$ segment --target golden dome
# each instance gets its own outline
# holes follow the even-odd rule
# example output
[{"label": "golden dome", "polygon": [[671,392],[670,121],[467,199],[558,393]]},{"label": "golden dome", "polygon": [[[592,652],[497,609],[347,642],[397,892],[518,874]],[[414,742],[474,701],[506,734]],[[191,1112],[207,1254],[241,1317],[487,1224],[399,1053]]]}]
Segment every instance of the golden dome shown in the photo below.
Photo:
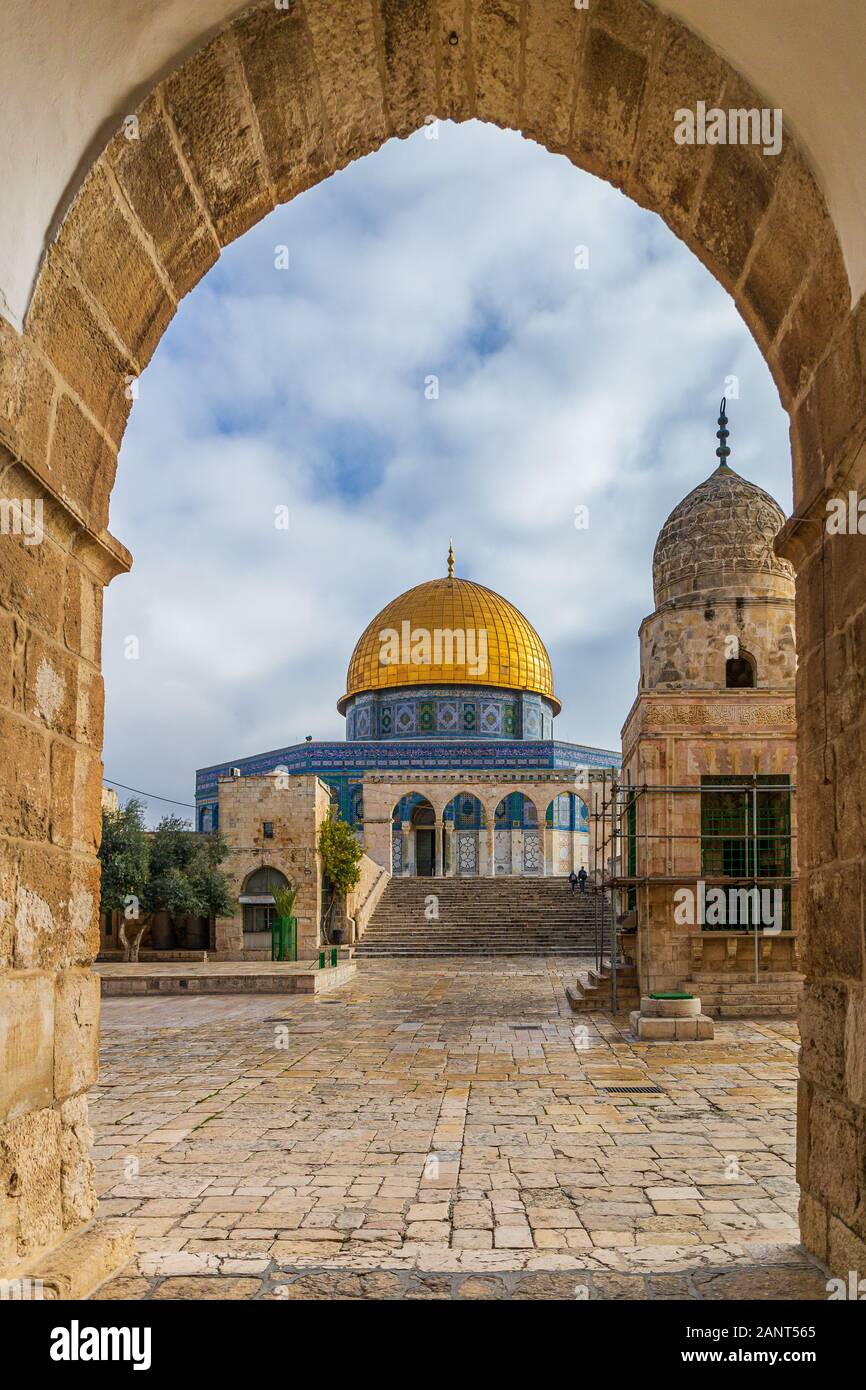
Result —
[{"label": "golden dome", "polygon": [[[483,686],[532,692],[550,699],[557,714],[561,706],[553,693],[552,669],[547,651],[535,629],[511,603],[488,588],[450,575],[423,583],[395,598],[368,625],[356,645],[348,667],[346,691],[337,704],[343,714],[351,698],[363,692],[433,685]],[[428,651],[423,650],[424,638],[413,644],[419,631],[427,636]],[[449,634],[463,634],[463,651],[458,640],[450,641]],[[454,564],[449,556],[449,572]]]}]

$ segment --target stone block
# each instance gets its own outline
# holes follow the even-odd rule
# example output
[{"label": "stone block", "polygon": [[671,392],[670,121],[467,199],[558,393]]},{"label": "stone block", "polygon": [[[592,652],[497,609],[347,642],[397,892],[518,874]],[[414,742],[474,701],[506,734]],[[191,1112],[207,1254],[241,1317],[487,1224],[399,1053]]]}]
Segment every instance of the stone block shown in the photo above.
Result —
[{"label": "stone block", "polygon": [[49,741],[46,735],[24,720],[0,710],[0,744],[4,751],[4,776],[0,790],[0,833],[15,837],[37,840],[47,836],[50,795]]},{"label": "stone block", "polygon": [[465,0],[437,0],[437,9],[439,17],[439,29],[437,37],[440,97],[442,115],[456,121],[466,120],[473,114],[474,94],[471,85],[471,68],[469,62],[469,31],[466,25],[466,11]]},{"label": "stone block", "polygon": [[640,202],[652,204],[675,230],[684,229],[690,218],[708,153],[707,148],[676,144],[674,139],[675,111],[685,108],[693,109],[698,95],[712,105],[722,91],[723,63],[706,45],[676,22],[663,17],[661,22],[660,49],[654,68],[639,135],[639,149],[632,190]]},{"label": "stone block", "polygon": [[525,82],[522,97],[521,129],[527,137],[539,140],[550,148],[563,148],[568,141],[577,80],[577,70],[582,42],[588,26],[588,10],[576,10],[572,0],[530,0],[527,10],[527,27],[524,51]]},{"label": "stone block", "polygon": [[438,109],[435,56],[433,37],[436,20],[435,0],[378,0],[385,76],[386,99],[390,124],[397,135],[407,135],[419,127],[428,116],[435,115]]},{"label": "stone block", "polygon": [[678,1018],[674,1020],[675,1024],[675,1036],[677,1041],[694,1041],[697,1037],[697,1020],[694,1018]]},{"label": "stone block", "polygon": [[57,247],[99,305],[121,341],[141,369],[148,361],[175,311],[175,300],[168,294],[160,274],[140,233],[118,202],[102,161],[98,161],[84,182],[60,230]]},{"label": "stone block", "polygon": [[3,1208],[0,1224],[5,1244],[2,1257],[8,1268],[35,1251],[50,1245],[60,1238],[63,1231],[60,1170],[60,1115],[55,1109],[47,1108],[28,1112],[0,1126],[0,1198]]},{"label": "stone block", "polygon": [[822,257],[812,270],[809,279],[778,345],[777,359],[792,398],[796,398],[808,384],[816,367],[837,329],[844,323],[850,304],[850,288],[844,264],[835,236],[827,236]]},{"label": "stone block", "polygon": [[711,1040],[714,1036],[714,1023],[712,1017],[702,1014],[695,1019],[696,1029],[696,1036],[698,1040]]},{"label": "stone block", "polygon": [[117,458],[115,450],[82,412],[71,396],[63,395],[58,403],[51,448],[50,467],[61,482],[62,494],[75,512],[90,522],[97,529],[107,525],[110,493],[116,473]]},{"label": "stone block", "polygon": [[122,1269],[135,1253],[135,1235],[131,1223],[108,1219],[95,1222],[69,1236],[52,1251],[24,1268],[20,1274],[42,1282],[45,1297],[54,1300],[84,1300],[112,1275]]},{"label": "stone block", "polygon": [[832,229],[823,199],[812,175],[799,152],[790,142],[783,150],[783,165],[776,191],[760,236],[744,287],[745,294],[761,321],[767,342],[773,339],[821,248],[827,245]]},{"label": "stone block", "polygon": [[32,1110],[44,1109],[53,1103],[54,1035],[54,977],[49,973],[25,970],[3,972],[0,976],[0,1118],[8,1120]]},{"label": "stone block", "polygon": [[521,0],[469,0],[468,6],[473,44],[473,62],[475,79],[476,111],[478,118],[494,122],[501,126],[516,128],[519,122],[518,105],[521,75]]},{"label": "stone block", "polygon": [[800,1195],[799,1212],[799,1221],[801,1236],[804,1245],[823,1262],[827,1264],[828,1244],[828,1214],[823,1204],[817,1201],[806,1193]]},{"label": "stone block", "polygon": [[62,637],[67,648],[98,667],[101,653],[102,609],[102,585],[87,571],[73,561],[67,568],[67,581],[63,596],[63,616]]},{"label": "stone block", "polygon": [[645,1017],[639,1015],[637,1021],[637,1031],[639,1039],[643,1041],[674,1041],[676,1034],[676,1020],[659,1018]]},{"label": "stone block", "polygon": [[299,6],[289,9],[257,8],[237,22],[234,32],[260,131],[277,201],[286,201],[327,175],[332,167],[326,116],[319,88],[311,40]]},{"label": "stone block", "polygon": [[95,1082],[98,1071],[99,1003],[100,980],[98,976],[86,968],[74,967],[59,973],[56,980],[54,1085],[57,1098],[65,1099],[86,1089]]},{"label": "stone block", "polygon": [[25,679],[24,700],[25,712],[30,719],[41,723],[51,731],[71,738],[75,737],[78,660],[60,646],[47,642],[39,633],[29,632],[24,651]]},{"label": "stone block", "polygon": [[815,397],[815,416],[819,423],[824,465],[831,472],[837,457],[852,434],[860,427],[866,412],[866,382],[861,368],[855,321],[853,317],[838,334],[830,351],[817,370],[809,390]]},{"label": "stone block", "polygon": [[93,1136],[88,1122],[86,1094],[81,1094],[63,1102],[60,1109],[62,1129],[61,1136],[61,1193],[64,1227],[69,1230],[91,1219],[98,1207],[90,1152]]},{"label": "stone block", "polygon": [[844,1071],[845,1093],[852,1104],[866,1110],[866,989],[861,985],[851,984],[848,990],[844,1039]]},{"label": "stone block", "polygon": [[117,135],[109,148],[108,155],[120,186],[139,222],[153,243],[178,299],[187,293],[215,262],[219,254],[219,242],[187,180],[169,124],[162,110],[158,96],[149,97],[138,113],[138,139],[128,139],[125,134]]},{"label": "stone block", "polygon": [[[805,983],[800,1005],[801,1063],[801,1074],[811,1082],[820,1086],[830,1094],[843,1095],[845,1088],[845,1041],[847,988],[843,985],[811,979]],[[826,926],[822,918],[821,927]]]},{"label": "stone block", "polygon": [[185,156],[204,197],[222,246],[226,245],[260,220],[274,205],[258,142],[253,115],[245,90],[241,65],[232,39],[225,34],[196,53],[180,70],[169,77],[164,86],[165,102],[179,136]]},{"label": "stone block", "polygon": [[[710,167],[705,181],[695,227],[696,238],[711,259],[722,282],[730,289],[740,277],[773,192],[775,174],[770,157],[764,157],[752,147],[740,145],[713,146]],[[752,102],[731,100],[730,105],[738,107],[760,104],[755,97]]]},{"label": "stone block", "polygon": [[618,41],[608,31],[592,24],[585,40],[582,67],[571,145],[581,166],[619,186],[623,183],[631,162],[637,135],[648,69],[648,54]]},{"label": "stone block", "polygon": [[866,1230],[856,1231],[833,1215],[829,1216],[826,1262],[834,1276],[844,1278],[852,1271],[858,1276],[858,1280],[866,1280]]},{"label": "stone block", "polygon": [[18,877],[18,852],[16,842],[0,836],[0,969],[10,968],[13,964],[14,946],[14,932]]},{"label": "stone block", "polygon": [[809,1147],[808,1162],[808,1192],[848,1225],[854,1225],[859,1204],[863,1167],[862,1137],[847,1108],[831,1101],[821,1091],[811,1092],[808,1122]]},{"label": "stone block", "polygon": [[304,8],[313,43],[320,86],[338,162],[346,163],[377,148],[389,135],[379,68],[380,52],[370,7],[335,6],[328,0],[306,0]]},{"label": "stone block", "polygon": [[13,454],[39,467],[47,464],[48,445],[53,400],[56,392],[55,378],[47,365],[27,338],[18,336],[5,320],[0,320],[0,441],[5,442]]},{"label": "stone block", "polygon": [[[98,320],[91,305],[69,276],[55,250],[51,247],[38,281],[27,323],[36,343],[41,347],[64,379],[102,425],[115,444],[119,444],[131,404],[131,398],[127,393],[128,380],[136,375],[137,370],[131,357],[120,349],[114,339]],[[58,490],[64,487],[64,473],[51,464]],[[60,465],[64,458],[52,451]]]},{"label": "stone block", "polygon": [[699,998],[678,1000],[674,999],[654,999],[645,995],[641,1000],[641,1014],[646,1017],[681,1018],[693,1018],[701,1013],[701,1002]]},{"label": "stone block", "polygon": [[65,585],[66,555],[47,538],[39,545],[25,545],[23,536],[4,535],[0,553],[0,604],[12,614],[21,616],[25,622],[36,623],[42,631],[52,636],[60,632]]}]

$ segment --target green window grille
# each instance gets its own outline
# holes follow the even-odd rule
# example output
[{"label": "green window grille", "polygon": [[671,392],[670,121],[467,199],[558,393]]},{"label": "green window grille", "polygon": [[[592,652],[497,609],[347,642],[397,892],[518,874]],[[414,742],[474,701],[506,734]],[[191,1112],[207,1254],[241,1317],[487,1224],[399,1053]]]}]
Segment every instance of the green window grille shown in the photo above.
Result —
[{"label": "green window grille", "polygon": [[[726,877],[757,881],[757,887],[771,890],[777,887],[782,890],[782,930],[789,930],[791,925],[790,884],[765,881],[789,878],[791,873],[791,797],[790,778],[786,775],[758,774],[756,794],[745,776],[704,776],[701,780],[701,869],[703,878]],[[755,922],[755,904],[751,899],[748,908],[748,925]],[[732,887],[726,890],[731,909],[727,915],[731,922],[734,904]]]}]

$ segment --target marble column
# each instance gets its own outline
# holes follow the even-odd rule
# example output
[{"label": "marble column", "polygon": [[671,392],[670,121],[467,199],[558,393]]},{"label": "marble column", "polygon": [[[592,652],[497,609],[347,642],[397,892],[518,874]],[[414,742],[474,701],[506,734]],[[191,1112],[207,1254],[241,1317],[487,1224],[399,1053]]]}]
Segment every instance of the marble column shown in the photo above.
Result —
[{"label": "marble column", "polygon": [[487,843],[488,845],[488,876],[495,877],[496,872],[495,855],[495,830],[491,819],[488,829]]},{"label": "marble column", "polygon": [[441,819],[436,819],[434,827],[435,851],[435,877],[443,877],[443,823]]},{"label": "marble column", "polygon": [[444,865],[443,867],[445,876],[451,877],[455,876],[454,851],[454,842],[453,823],[445,821],[443,826],[444,834]]},{"label": "marble column", "polygon": [[411,822],[404,821],[401,825],[402,835],[402,872],[403,876],[411,876],[414,871],[414,864],[410,862],[410,851],[412,847],[411,836]]}]

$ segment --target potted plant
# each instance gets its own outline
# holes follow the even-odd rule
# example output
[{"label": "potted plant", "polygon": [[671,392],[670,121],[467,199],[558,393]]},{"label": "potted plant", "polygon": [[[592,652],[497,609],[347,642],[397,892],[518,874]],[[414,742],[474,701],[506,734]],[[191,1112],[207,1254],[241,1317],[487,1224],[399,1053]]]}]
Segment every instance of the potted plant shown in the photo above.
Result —
[{"label": "potted plant", "polygon": [[297,919],[294,913],[294,906],[299,890],[299,885],[290,884],[272,889],[276,919],[275,929],[272,935],[272,960],[297,960]]}]

